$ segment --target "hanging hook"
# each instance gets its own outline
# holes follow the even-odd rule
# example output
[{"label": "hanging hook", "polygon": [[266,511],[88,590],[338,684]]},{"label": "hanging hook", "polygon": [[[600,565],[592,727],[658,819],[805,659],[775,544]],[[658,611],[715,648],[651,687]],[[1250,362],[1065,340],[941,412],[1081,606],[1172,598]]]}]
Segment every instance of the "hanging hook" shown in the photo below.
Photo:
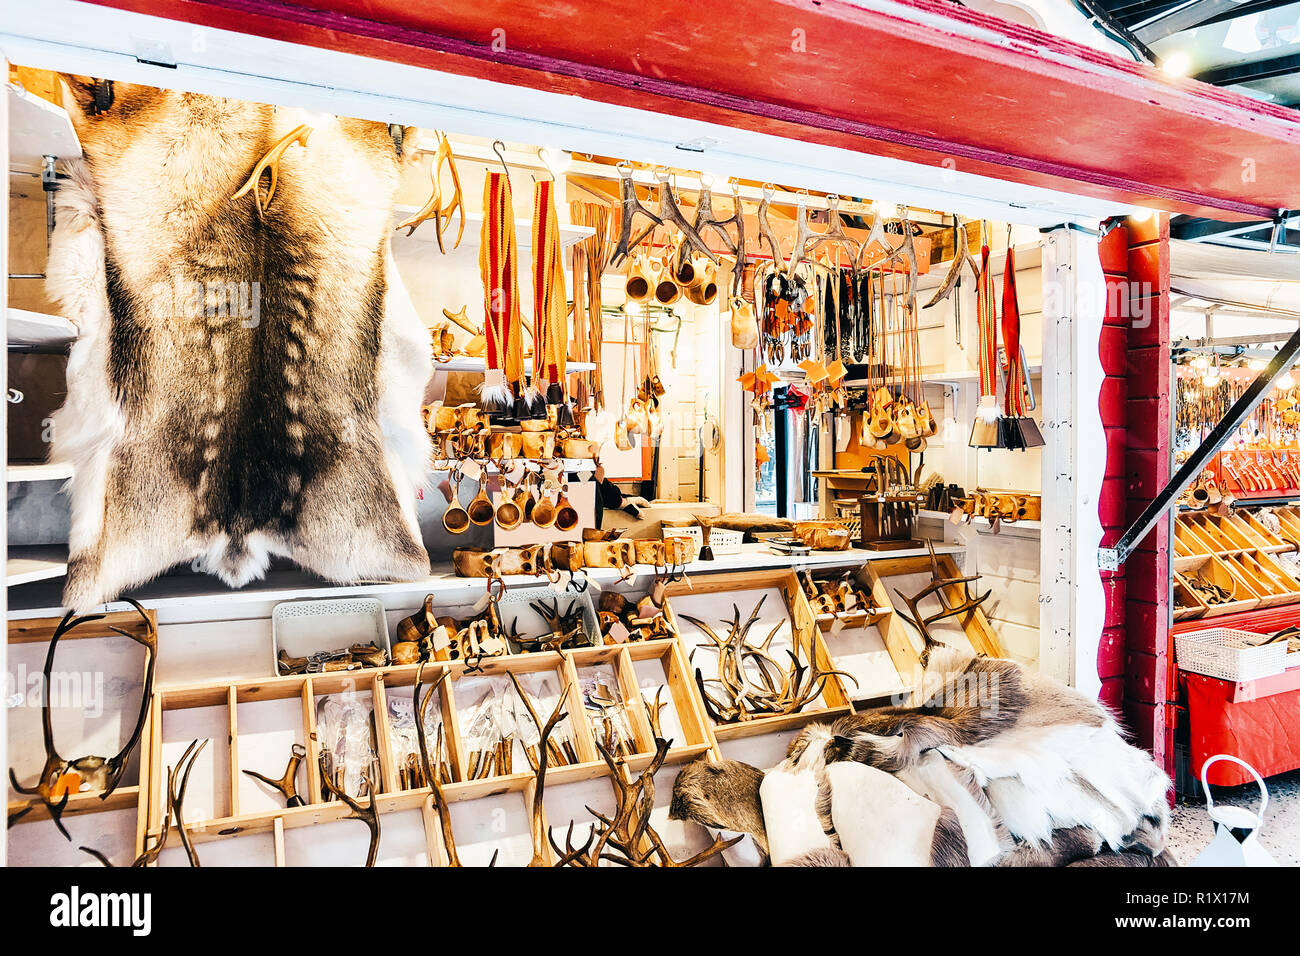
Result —
[{"label": "hanging hook", "polygon": [[504,155],[505,145],[503,141],[498,139],[493,141],[492,148],[499,160],[505,173],[507,180],[509,180],[509,168]]}]

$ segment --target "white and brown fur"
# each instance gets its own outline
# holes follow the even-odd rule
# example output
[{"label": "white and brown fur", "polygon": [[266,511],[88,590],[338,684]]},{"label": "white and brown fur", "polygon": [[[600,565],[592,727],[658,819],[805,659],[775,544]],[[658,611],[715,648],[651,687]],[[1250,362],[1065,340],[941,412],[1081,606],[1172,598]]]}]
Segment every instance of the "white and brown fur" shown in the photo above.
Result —
[{"label": "white and brown fur", "polygon": [[[400,164],[386,125],[116,82],[111,108],[94,114],[87,80],[69,76],[72,112],[85,152],[58,193],[47,285],[80,334],[68,361],[68,401],[56,416],[54,458],[73,464],[71,552],[64,604],[83,613],[177,564],[191,562],[236,588],[264,574],[273,555],[284,556],[330,580],[413,579],[430,570],[415,518],[415,497],[430,454],[419,406],[431,366],[427,335],[395,272],[388,243]],[[230,200],[272,143],[303,121],[315,127],[307,147],[290,147],[280,164],[277,190],[263,220],[251,196]],[[211,290],[228,283],[259,284],[258,323],[185,309],[178,293],[196,282]]]},{"label": "white and brown fur", "polygon": [[[821,773],[828,762],[855,760],[891,773],[947,810],[935,835],[933,865],[967,865],[962,859],[1004,866],[1173,866],[1164,844],[1168,826],[1168,779],[1148,754],[1126,743],[1113,717],[1100,704],[1073,689],[1009,661],[973,657],[942,649],[933,655],[924,678],[927,705],[917,708],[882,708],[806,728],[791,744],[783,767]],[[736,795],[738,781],[692,773],[689,766],[679,776],[673,805],[716,819],[732,815],[719,802],[752,799]],[[982,675],[994,698],[975,704],[954,703],[944,689]],[[818,810],[828,833],[830,791],[821,794]]]}]

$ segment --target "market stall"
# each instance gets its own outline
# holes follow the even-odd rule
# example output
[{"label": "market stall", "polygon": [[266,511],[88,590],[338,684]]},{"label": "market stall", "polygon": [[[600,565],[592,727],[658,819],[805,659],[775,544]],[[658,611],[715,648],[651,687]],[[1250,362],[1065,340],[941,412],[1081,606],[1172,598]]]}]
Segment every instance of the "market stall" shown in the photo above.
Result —
[{"label": "market stall", "polygon": [[[1138,781],[1091,851],[1159,857],[1161,842],[1137,823],[1164,814],[1164,777],[1095,703],[1103,611],[1093,555],[1102,532],[1092,491],[1104,478],[1087,397],[1100,389],[1098,225],[1131,212],[1138,180],[1070,196],[1063,166],[999,180],[984,160],[936,187],[896,157],[865,169],[759,132],[743,149],[697,158],[679,116],[664,141],[648,141],[607,102],[590,102],[582,130],[564,123],[572,98],[532,91],[534,114],[502,116],[463,74],[459,107],[397,96],[428,71],[269,39],[210,33],[217,53],[194,71],[171,72],[164,60],[186,26],[96,9],[104,38],[59,51],[30,36],[10,44],[8,246],[9,423],[6,672],[28,692],[9,720],[11,863],[600,865],[602,846],[638,865],[731,864],[800,856],[766,847],[767,834],[683,811],[700,770],[797,763],[816,727],[931,698],[927,667],[958,654],[976,679],[1052,688],[1098,736],[1098,772]],[[1019,850],[1078,793],[1033,793],[1034,822],[974,863]],[[326,95],[275,65],[289,48],[342,78]],[[119,31],[148,24],[159,58],[118,59]],[[1251,539],[1241,547],[1263,578],[1280,548]],[[87,679],[56,700],[55,677]],[[237,69],[260,50],[265,75]]]}]

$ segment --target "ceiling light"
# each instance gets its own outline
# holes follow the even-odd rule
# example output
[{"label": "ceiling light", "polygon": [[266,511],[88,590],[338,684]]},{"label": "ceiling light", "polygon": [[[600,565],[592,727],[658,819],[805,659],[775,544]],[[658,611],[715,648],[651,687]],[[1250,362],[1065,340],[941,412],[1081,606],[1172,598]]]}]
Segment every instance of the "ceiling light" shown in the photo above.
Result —
[{"label": "ceiling light", "polygon": [[1202,354],[1196,356],[1190,363],[1192,368],[1200,370],[1204,370],[1208,369],[1210,364],[1207,356]]},{"label": "ceiling light", "polygon": [[1295,381],[1290,371],[1283,374],[1275,383],[1276,388],[1283,391],[1287,391],[1295,387]]},{"label": "ceiling light", "polygon": [[1262,359],[1258,358],[1250,359],[1247,366],[1250,370],[1258,372],[1267,367],[1267,363]]},{"label": "ceiling light", "polygon": [[1192,64],[1190,56],[1184,50],[1176,50],[1161,60],[1161,69],[1168,75],[1181,77],[1186,76],[1191,72]]}]

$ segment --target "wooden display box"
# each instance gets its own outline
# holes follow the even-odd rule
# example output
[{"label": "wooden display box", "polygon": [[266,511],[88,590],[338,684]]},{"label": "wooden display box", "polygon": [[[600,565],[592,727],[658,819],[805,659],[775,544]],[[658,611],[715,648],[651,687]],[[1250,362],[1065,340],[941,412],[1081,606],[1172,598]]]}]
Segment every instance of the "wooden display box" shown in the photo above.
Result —
[{"label": "wooden display box", "polygon": [[1187,593],[1197,602],[1197,606],[1204,609],[1203,617],[1219,616],[1253,609],[1259,606],[1260,598],[1242,578],[1238,577],[1228,565],[1216,555],[1208,555],[1189,560],[1178,572],[1184,585],[1198,577],[1225,589],[1234,598],[1226,603],[1215,605],[1208,604],[1188,586]]},{"label": "wooden display box", "polygon": [[[682,619],[683,612],[706,622],[721,636],[726,636],[727,626],[721,619],[731,619],[734,604],[744,622],[760,597],[746,592],[768,592],[768,597],[763,606],[764,618],[775,619],[778,611],[784,614],[789,627],[789,640],[798,644],[801,659],[805,664],[812,658],[823,671],[833,669],[833,664],[812,611],[793,572],[785,569],[729,575],[713,575],[689,584],[680,581],[667,588],[666,609],[672,625],[682,641],[682,651],[689,660],[699,641],[693,627]],[[832,674],[827,679],[820,695],[794,714],[755,717],[731,723],[719,723],[710,719],[714,739],[722,740],[768,733],[798,727],[814,720],[832,720],[851,712],[852,708],[839,678]],[[700,650],[692,662],[691,674],[698,667],[706,678],[712,676],[710,651]],[[749,637],[750,643],[759,643],[768,635],[754,632]],[[774,608],[772,598],[774,591],[782,603]]]},{"label": "wooden display box", "polygon": [[[376,799],[381,814],[425,808],[431,794],[430,788],[402,789],[389,721],[388,697],[397,693],[410,697],[419,665],[403,665],[359,671],[204,684],[162,690],[155,696],[149,781],[149,834],[160,833],[166,806],[166,760],[195,737],[207,737],[216,763],[211,774],[196,768],[186,800],[186,824],[195,845],[233,836],[270,832],[344,819],[350,812],[342,801],[324,801],[321,792],[316,704],[321,697],[346,692],[368,697],[375,714],[381,784]],[[579,669],[604,663],[613,666],[624,698],[630,702],[643,697],[638,662],[658,663],[677,732],[667,763],[679,763],[706,754],[713,745],[693,692],[693,685],[674,639],[635,644],[506,656],[482,660],[481,669],[468,674],[464,662],[435,662],[425,666],[424,687],[430,688],[444,669],[451,672],[437,692],[446,745],[446,754],[453,780],[442,787],[449,804],[513,792],[530,793],[535,776],[516,740],[513,772],[469,779],[469,757],[458,684],[479,677],[554,673],[557,686],[569,685],[567,730],[580,762],[547,768],[547,783],[557,785],[607,776],[610,771],[596,750],[593,729],[583,705],[578,679]],[[241,759],[240,708],[255,701],[297,700],[298,738],[308,749],[300,770],[299,794],[308,802],[303,807],[264,806],[247,813],[243,806],[245,767],[278,778],[290,754],[287,744],[279,755],[252,768]],[[627,707],[638,753],[627,761],[632,772],[645,768],[655,748],[645,708]],[[214,813],[196,812],[194,794],[212,791]],[[179,715],[211,708],[211,712],[188,722],[178,720]],[[179,836],[173,828],[167,846],[179,846]],[[533,699],[544,721],[550,710]],[[176,734],[175,723],[183,723],[184,733]],[[437,738],[427,741],[432,752]],[[436,826],[436,812],[428,820]]]}]

